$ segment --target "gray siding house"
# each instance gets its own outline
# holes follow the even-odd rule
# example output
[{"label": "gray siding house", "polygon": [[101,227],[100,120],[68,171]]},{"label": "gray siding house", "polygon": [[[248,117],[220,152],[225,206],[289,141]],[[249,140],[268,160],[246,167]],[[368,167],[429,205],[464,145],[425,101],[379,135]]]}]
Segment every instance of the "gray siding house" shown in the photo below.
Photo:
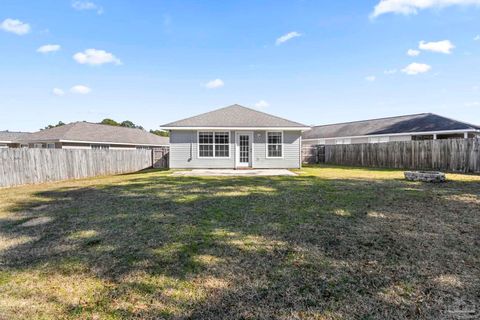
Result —
[{"label": "gray siding house", "polygon": [[316,126],[303,133],[303,145],[321,145],[344,144],[381,143],[400,141],[425,140],[471,138],[480,136],[480,127],[478,126],[455,120],[431,113],[418,114],[376,119],[358,121],[326,125]]},{"label": "gray siding house", "polygon": [[16,148],[20,147],[20,143],[18,141],[24,138],[30,134],[31,133],[25,132],[18,132],[4,131],[0,131],[0,149],[5,148]]},{"label": "gray siding house", "polygon": [[120,150],[143,149],[151,149],[156,147],[168,145],[168,138],[155,135],[144,130],[139,129],[84,122],[75,122],[44,130],[29,134],[17,140],[23,146],[34,148],[78,149],[101,149]]},{"label": "gray siding house", "polygon": [[310,128],[302,124],[238,105],[233,105],[182,120],[163,125],[162,129],[170,131],[170,168],[233,168],[237,169],[246,168],[301,168],[301,132]]}]

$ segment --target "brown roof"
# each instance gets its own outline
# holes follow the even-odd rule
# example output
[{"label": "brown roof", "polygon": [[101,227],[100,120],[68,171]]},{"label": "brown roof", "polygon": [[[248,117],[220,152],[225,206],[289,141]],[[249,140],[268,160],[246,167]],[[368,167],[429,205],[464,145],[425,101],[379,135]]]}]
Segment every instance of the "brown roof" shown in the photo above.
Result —
[{"label": "brown roof", "polygon": [[61,126],[36,132],[29,135],[24,139],[25,142],[62,141],[92,142],[117,144],[140,145],[167,145],[170,138],[158,136],[141,129],[131,128],[84,122],[75,122]]},{"label": "brown roof", "polygon": [[272,128],[278,127],[281,128],[291,128],[300,129],[307,128],[307,126],[300,123],[288,120],[236,104],[231,106],[225,107],[185,119],[166,124],[160,127],[169,128],[196,127],[206,127],[210,128],[221,127],[227,127]]},{"label": "brown roof", "polygon": [[18,132],[4,131],[0,131],[0,141],[5,142],[14,142],[25,137],[30,134],[27,132]]}]

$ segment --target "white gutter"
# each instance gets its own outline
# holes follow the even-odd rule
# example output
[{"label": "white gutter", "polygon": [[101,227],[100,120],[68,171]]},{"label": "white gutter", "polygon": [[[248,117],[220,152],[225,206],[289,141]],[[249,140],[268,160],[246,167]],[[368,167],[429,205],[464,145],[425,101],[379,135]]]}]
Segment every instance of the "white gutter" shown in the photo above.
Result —
[{"label": "white gutter", "polygon": [[322,140],[335,139],[362,138],[377,137],[400,136],[406,136],[423,135],[438,134],[461,133],[469,133],[476,132],[480,133],[480,130],[472,129],[464,129],[460,130],[452,130],[436,131],[414,132],[397,133],[387,134],[366,135],[356,136],[339,136],[324,138],[325,137],[313,138],[303,138],[303,141],[310,141],[322,139]]}]

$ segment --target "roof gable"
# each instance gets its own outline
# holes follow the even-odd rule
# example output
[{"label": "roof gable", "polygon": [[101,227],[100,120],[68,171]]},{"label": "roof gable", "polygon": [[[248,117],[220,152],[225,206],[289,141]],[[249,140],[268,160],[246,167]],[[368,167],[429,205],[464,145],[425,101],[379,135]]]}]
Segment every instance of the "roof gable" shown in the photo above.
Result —
[{"label": "roof gable", "polygon": [[425,113],[421,114],[409,115],[395,117],[367,120],[328,125],[316,126],[310,130],[305,132],[303,136],[304,139],[318,139],[340,137],[348,137],[372,135],[380,135],[406,133],[426,132],[456,130],[479,130],[480,127],[434,114],[430,113]]},{"label": "roof gable", "polygon": [[43,130],[31,134],[24,140],[33,141],[78,141],[91,142],[108,143],[138,145],[166,145],[170,140],[166,137],[161,137],[140,129],[115,126],[85,122],[76,122],[57,127]]},{"label": "roof gable", "polygon": [[292,121],[242,106],[238,105],[232,105],[195,116],[166,124],[161,127],[166,128],[193,128],[197,127],[206,128],[224,128],[228,127],[255,128],[259,128],[263,127],[268,128],[296,128],[300,129],[308,127],[300,123]]}]

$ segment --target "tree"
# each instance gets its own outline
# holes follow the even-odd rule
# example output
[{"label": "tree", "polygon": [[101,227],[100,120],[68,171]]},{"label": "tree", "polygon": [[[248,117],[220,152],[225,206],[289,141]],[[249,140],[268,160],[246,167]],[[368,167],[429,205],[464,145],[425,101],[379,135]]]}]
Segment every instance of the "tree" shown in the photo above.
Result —
[{"label": "tree", "polygon": [[143,126],[135,125],[132,121],[126,120],[122,122],[121,121],[120,126],[130,128],[136,128],[144,130],[143,129],[145,128],[141,127]]},{"label": "tree", "polygon": [[160,136],[167,137],[169,137],[169,132],[164,130],[150,130],[150,133]]},{"label": "tree", "polygon": [[61,121],[60,121],[55,125],[49,125],[45,127],[42,129],[40,130],[55,128],[55,127],[59,127],[65,125],[65,123]]},{"label": "tree", "polygon": [[136,126],[132,121],[126,120],[122,122],[121,121],[120,126],[125,127],[131,128],[135,128]]},{"label": "tree", "polygon": [[114,126],[118,126],[130,128],[136,128],[144,130],[145,129],[141,126],[135,124],[131,121],[130,120],[126,120],[120,123],[112,119],[107,118],[99,122],[102,124]]},{"label": "tree", "polygon": [[119,126],[120,124],[114,120],[107,118],[105,119],[104,119],[99,123],[102,124],[114,126]]}]

